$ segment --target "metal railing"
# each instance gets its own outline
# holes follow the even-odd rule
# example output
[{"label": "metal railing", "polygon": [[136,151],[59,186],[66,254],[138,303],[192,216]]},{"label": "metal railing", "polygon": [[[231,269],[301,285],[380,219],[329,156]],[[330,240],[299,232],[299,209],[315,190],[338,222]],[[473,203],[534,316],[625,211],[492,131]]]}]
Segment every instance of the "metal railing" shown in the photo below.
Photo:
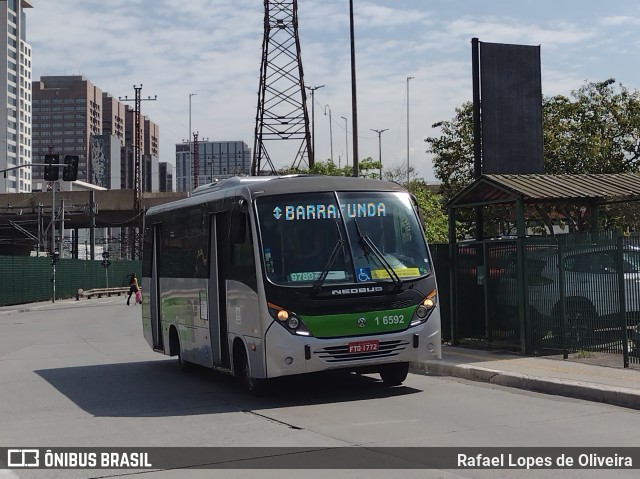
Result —
[{"label": "metal railing", "polygon": [[[638,237],[629,237],[616,233],[607,232],[596,234],[576,234],[491,241],[471,242],[457,245],[452,269],[453,279],[449,293],[452,304],[451,338],[453,342],[481,341],[531,354],[559,353],[594,352],[621,355],[624,366],[640,362],[640,241]],[[446,285],[439,282],[441,296],[445,294]]]}]

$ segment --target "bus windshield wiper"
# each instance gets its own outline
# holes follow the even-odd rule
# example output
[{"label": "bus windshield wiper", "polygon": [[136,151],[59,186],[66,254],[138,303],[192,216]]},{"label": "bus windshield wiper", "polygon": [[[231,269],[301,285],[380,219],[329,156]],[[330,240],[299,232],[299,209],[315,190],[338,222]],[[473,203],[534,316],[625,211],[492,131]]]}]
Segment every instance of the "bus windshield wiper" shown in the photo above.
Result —
[{"label": "bus windshield wiper", "polygon": [[319,291],[323,284],[334,262],[337,257],[339,251],[345,243],[341,233],[340,228],[337,222],[335,222],[338,233],[339,238],[336,243],[331,254],[320,275],[313,285],[313,291],[315,292]]},{"label": "bus windshield wiper", "polygon": [[369,250],[373,255],[381,264],[389,275],[396,289],[400,288],[402,284],[402,281],[384,255],[375,244],[368,235],[363,235],[355,218],[354,217],[354,222],[361,246],[367,255]]}]

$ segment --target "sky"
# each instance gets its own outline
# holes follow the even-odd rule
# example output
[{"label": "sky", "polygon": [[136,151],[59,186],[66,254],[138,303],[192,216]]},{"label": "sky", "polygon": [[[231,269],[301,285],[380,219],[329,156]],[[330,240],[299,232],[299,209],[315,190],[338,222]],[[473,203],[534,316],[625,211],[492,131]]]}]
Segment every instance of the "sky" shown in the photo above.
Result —
[{"label": "sky", "polygon": [[[628,0],[353,0],[354,9],[358,147],[360,159],[381,157],[385,168],[412,166],[428,182],[437,182],[424,138],[440,135],[433,123],[454,118],[455,108],[472,99],[471,38],[486,42],[540,46],[543,96],[568,95],[588,81],[602,81],[612,77],[631,90],[640,89],[640,1]],[[252,149],[257,109],[265,8],[263,0],[32,0],[33,9],[27,9],[27,40],[32,46],[33,80],[49,75],[81,75],[115,97],[135,97],[134,85],[142,85],[141,98],[157,97],[156,101],[142,101],[141,112],[160,127],[160,160],[175,164],[175,145],[187,140],[190,130],[211,141],[245,141]],[[315,90],[313,116],[309,92],[307,98],[310,120],[314,125],[316,162],[333,157],[335,164],[352,163],[351,55],[348,0],[298,0],[299,37],[305,86],[324,86]],[[276,167],[292,165],[301,142],[292,140],[266,146]],[[374,130],[388,129],[379,137]]]}]

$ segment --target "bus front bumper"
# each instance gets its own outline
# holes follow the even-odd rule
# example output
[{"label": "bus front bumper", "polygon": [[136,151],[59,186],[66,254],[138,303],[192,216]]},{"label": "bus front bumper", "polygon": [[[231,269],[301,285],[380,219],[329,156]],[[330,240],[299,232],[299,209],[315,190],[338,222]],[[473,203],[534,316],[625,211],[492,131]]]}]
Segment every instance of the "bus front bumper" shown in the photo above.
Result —
[{"label": "bus front bumper", "polygon": [[267,350],[266,359],[266,377],[274,377],[339,369],[356,370],[384,364],[400,362],[417,362],[432,359],[441,359],[441,346],[439,312],[435,310],[426,323],[398,332],[372,336],[325,338],[294,336],[278,324],[272,324],[267,333],[265,340]]}]

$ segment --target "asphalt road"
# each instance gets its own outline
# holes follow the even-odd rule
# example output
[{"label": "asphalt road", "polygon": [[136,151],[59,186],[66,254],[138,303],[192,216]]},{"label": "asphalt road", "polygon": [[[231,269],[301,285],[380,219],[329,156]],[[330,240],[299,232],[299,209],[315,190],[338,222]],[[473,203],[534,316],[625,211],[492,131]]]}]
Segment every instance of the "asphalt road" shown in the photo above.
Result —
[{"label": "asphalt road", "polygon": [[[243,392],[231,378],[202,369],[187,373],[179,371],[175,360],[152,352],[142,336],[139,306],[126,306],[122,297],[74,301],[64,301],[0,309],[0,447],[87,447],[224,446],[333,448],[342,446],[397,447],[616,447],[640,445],[640,411],[447,378],[410,374],[402,387],[387,388],[374,376],[313,376],[297,381],[277,381],[270,396],[254,399]],[[287,469],[287,460],[281,460],[283,470],[212,469],[147,471],[77,470],[30,470],[0,471],[0,479],[45,478],[132,477],[150,479],[206,477],[333,477],[473,478],[520,477],[614,478],[638,477],[638,470],[471,470],[381,469],[357,470]]]}]

